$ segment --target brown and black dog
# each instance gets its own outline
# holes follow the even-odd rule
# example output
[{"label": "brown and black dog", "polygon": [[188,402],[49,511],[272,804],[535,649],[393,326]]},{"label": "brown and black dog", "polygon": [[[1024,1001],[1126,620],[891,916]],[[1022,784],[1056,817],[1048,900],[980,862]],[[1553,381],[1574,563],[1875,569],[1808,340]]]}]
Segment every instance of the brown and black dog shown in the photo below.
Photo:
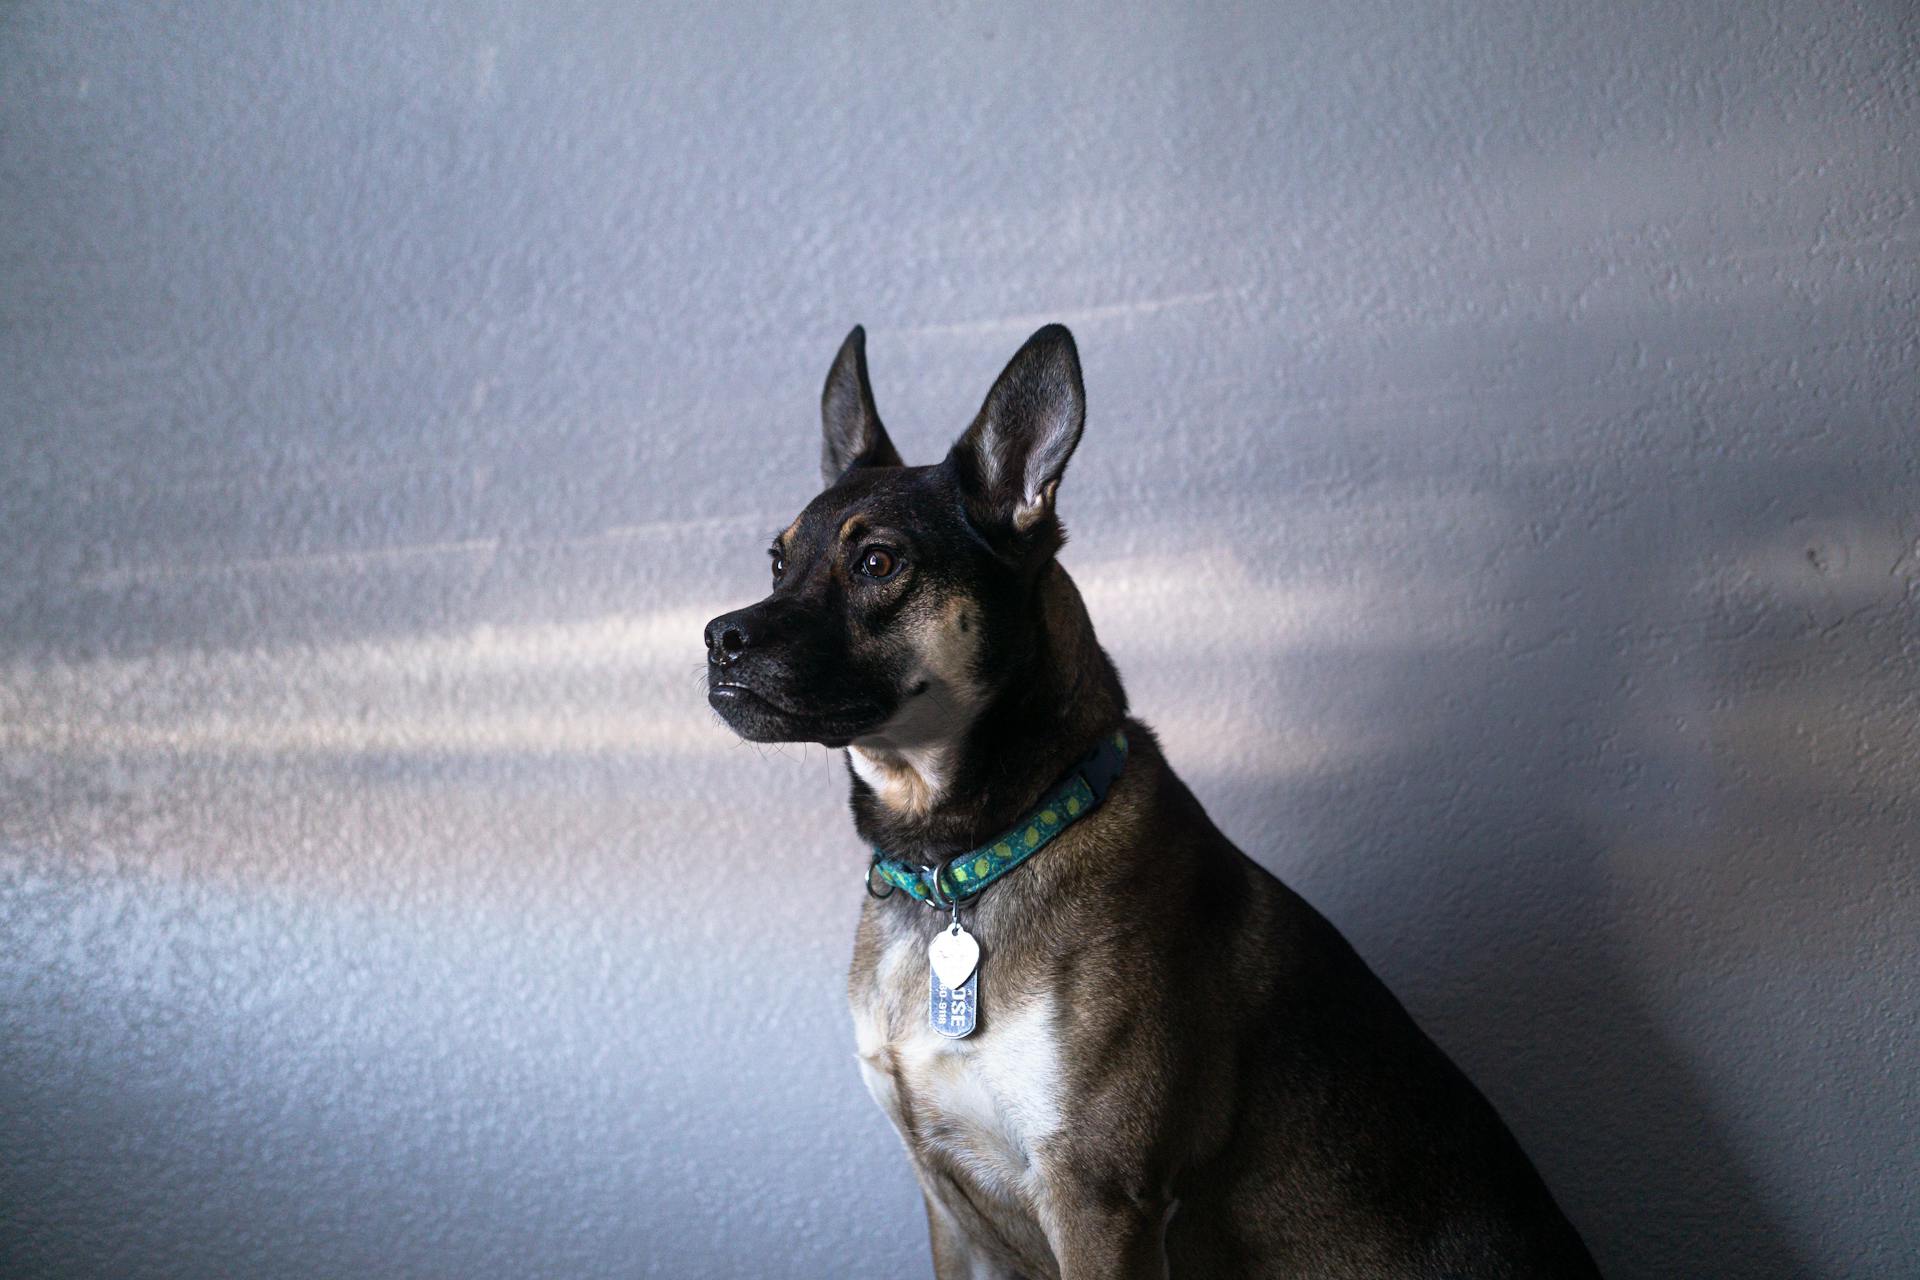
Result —
[{"label": "brown and black dog", "polygon": [[1421,1030],[1332,925],[1219,832],[1136,719],[1073,583],[1058,561],[1057,485],[1083,430],[1084,394],[1075,343],[1064,327],[1036,332],[1003,371],[973,422],[939,465],[904,467],[874,408],[860,328],[848,335],[824,387],[823,491],[772,544],[772,594],[707,626],[709,701],[736,732],[753,741],[810,741],[848,750],[856,830],[876,850],[849,980],[862,1073],[903,1137],[923,1191],[938,1277],[1593,1277],[1591,1257],[1494,1109]]}]

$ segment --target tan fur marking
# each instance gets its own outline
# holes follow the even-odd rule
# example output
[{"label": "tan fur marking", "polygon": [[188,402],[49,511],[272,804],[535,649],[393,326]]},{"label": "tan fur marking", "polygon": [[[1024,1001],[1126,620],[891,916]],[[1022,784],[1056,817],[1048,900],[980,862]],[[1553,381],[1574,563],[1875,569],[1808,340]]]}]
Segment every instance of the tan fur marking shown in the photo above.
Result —
[{"label": "tan fur marking", "polygon": [[974,605],[970,597],[955,594],[912,619],[904,629],[918,661],[918,679],[926,684],[925,692],[910,698],[890,722],[850,747],[850,764],[889,810],[922,818],[938,803],[961,742],[990,692],[976,683],[972,670],[979,643],[979,631],[960,625]]},{"label": "tan fur marking", "polygon": [[856,745],[849,748],[858,758],[855,766],[888,809],[922,818],[930,811],[939,794],[928,776],[916,769],[905,754],[873,750]]}]

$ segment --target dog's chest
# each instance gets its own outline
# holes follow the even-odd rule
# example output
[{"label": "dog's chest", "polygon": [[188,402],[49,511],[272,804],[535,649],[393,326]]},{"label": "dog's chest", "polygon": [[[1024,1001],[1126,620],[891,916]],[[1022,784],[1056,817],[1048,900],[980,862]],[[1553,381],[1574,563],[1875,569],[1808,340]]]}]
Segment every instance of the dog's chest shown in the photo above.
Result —
[{"label": "dog's chest", "polygon": [[1064,1105],[1059,1018],[1050,996],[995,990],[990,955],[982,971],[979,1029],[967,1039],[951,1040],[934,1033],[928,1022],[928,965],[924,941],[907,935],[890,942],[880,953],[870,981],[855,988],[856,1048],[866,1086],[895,1124],[918,1162],[934,1164],[966,1178],[978,1193],[1033,1214],[1046,1197],[1039,1156],[1047,1141],[1060,1130]]}]

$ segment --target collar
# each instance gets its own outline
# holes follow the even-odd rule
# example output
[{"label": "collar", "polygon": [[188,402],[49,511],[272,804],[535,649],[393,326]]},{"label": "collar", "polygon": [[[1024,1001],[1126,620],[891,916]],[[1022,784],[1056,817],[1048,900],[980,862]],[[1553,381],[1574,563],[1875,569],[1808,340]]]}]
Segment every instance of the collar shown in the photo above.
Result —
[{"label": "collar", "polygon": [[[1068,827],[1099,806],[1124,767],[1129,746],[1123,730],[1106,735],[1056,783],[1021,822],[983,846],[947,857],[936,866],[915,865],[876,848],[866,881],[869,894],[885,899],[896,889],[929,906],[950,907],[967,902],[1026,861]],[[876,876],[891,886],[885,893],[876,893],[872,884]]]}]

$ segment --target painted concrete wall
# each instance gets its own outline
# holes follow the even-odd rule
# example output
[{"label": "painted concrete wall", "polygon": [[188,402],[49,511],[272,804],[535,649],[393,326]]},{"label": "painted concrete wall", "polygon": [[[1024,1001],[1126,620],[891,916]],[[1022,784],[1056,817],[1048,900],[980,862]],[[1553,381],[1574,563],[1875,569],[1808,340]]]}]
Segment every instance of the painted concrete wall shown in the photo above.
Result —
[{"label": "painted concrete wall", "polygon": [[1092,420],[1061,497],[1075,536],[1066,554],[1141,710],[1223,826],[1330,915],[1505,1112],[1614,1277],[1916,1275],[1920,741],[1920,351],[1920,44],[1911,7],[1760,0],[1663,6],[1343,3],[1117,14],[1109,6],[311,5],[5,5],[0,31],[0,1270],[20,1276],[906,1276],[926,1260],[905,1158],[858,1084],[840,991],[861,869],[836,757],[736,745],[703,708],[699,624],[764,589],[763,542],[812,492],[818,382],[848,325],[865,322],[881,407],[910,455],[934,458],[1027,331],[1063,319],[1081,339]]}]

